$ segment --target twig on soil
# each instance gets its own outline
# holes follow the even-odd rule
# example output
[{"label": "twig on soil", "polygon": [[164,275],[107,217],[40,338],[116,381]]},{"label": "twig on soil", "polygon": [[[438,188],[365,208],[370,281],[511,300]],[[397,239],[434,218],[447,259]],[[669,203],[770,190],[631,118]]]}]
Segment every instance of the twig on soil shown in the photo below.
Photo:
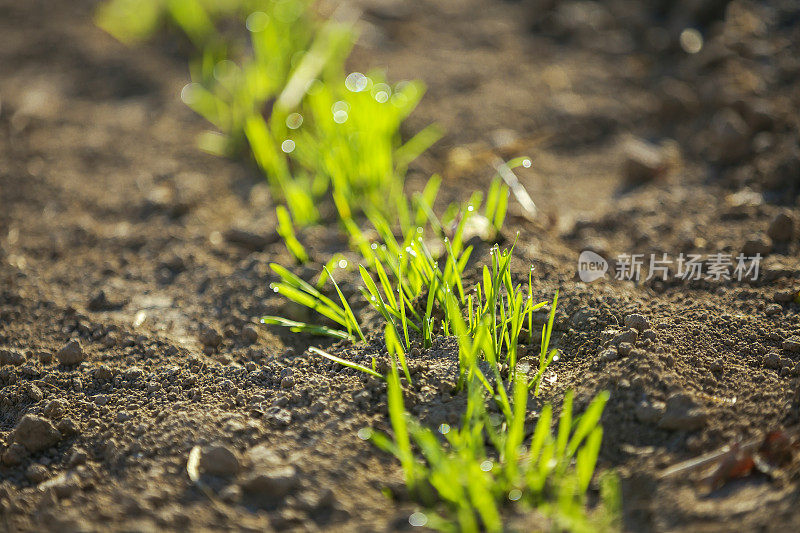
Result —
[{"label": "twig on soil", "polygon": [[717,466],[702,480],[715,489],[731,479],[748,475],[755,469],[774,478],[781,478],[783,468],[792,462],[794,453],[797,449],[800,430],[796,429],[790,431],[775,431],[741,442],[735,442],[716,451],[677,464],[664,470],[658,476],[659,480],[686,474],[713,465]]},{"label": "twig on soil", "polygon": [[493,161],[493,165],[498,173],[506,183],[520,204],[528,215],[526,218],[533,220],[538,213],[538,209],[530,196],[515,174],[504,161],[496,157]]},{"label": "twig on soil", "polygon": [[735,451],[750,453],[754,452],[763,441],[763,437],[758,437],[743,442],[725,446],[718,450],[679,463],[668,468],[659,473],[658,478],[661,479],[685,474],[707,466],[723,458],[728,454]]},{"label": "twig on soil", "polygon": [[45,382],[46,381],[36,380],[32,380],[31,382],[35,384],[44,385],[45,385],[54,389],[57,391],[62,392],[62,389],[53,384]]}]

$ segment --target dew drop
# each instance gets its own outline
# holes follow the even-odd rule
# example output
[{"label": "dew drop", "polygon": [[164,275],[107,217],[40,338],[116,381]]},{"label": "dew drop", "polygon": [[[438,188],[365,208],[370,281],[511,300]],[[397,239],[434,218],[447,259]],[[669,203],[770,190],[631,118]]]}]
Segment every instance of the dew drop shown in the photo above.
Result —
[{"label": "dew drop", "polygon": [[486,460],[481,463],[480,467],[482,471],[487,472],[491,471],[493,467],[493,462],[490,460]]},{"label": "dew drop", "polygon": [[531,164],[531,160],[526,158],[522,162],[522,166],[525,168],[530,168],[532,163]]},{"label": "dew drop", "polygon": [[333,119],[337,124],[341,124],[347,121],[348,119],[348,114],[347,112],[343,110],[338,110],[340,111],[335,111],[333,114]]},{"label": "dew drop", "polygon": [[261,11],[257,11],[252,13],[247,17],[246,22],[246,26],[249,31],[254,33],[263,31],[266,27],[269,22],[269,16],[265,13]]},{"label": "dew drop", "polygon": [[218,81],[223,82],[227,79],[231,78],[236,72],[238,70],[238,66],[234,62],[230,60],[222,60],[215,65],[213,70],[213,74],[214,78]]},{"label": "dew drop", "polygon": [[286,119],[286,126],[291,129],[298,129],[302,125],[303,121],[303,116],[299,113],[295,112],[288,115]]},{"label": "dew drop", "polygon": [[363,74],[359,72],[352,72],[347,76],[345,80],[345,84],[346,88],[352,92],[360,92],[366,89],[368,85],[369,79]]},{"label": "dew drop", "polygon": [[342,111],[349,112],[350,108],[349,104],[346,102],[341,100],[336,102],[332,105],[332,113],[337,113],[335,112]]},{"label": "dew drop", "polygon": [[182,101],[187,105],[191,105],[196,102],[197,91],[201,88],[200,84],[196,83],[190,83],[185,85],[181,91],[180,97]]},{"label": "dew drop", "polygon": [[408,521],[411,526],[416,527],[421,527],[426,525],[428,521],[427,517],[424,513],[418,512],[414,512],[409,516]]},{"label": "dew drop", "polygon": [[282,151],[286,153],[290,153],[294,151],[295,147],[295,143],[292,139],[287,139],[282,142],[281,147]]},{"label": "dew drop", "polygon": [[518,489],[512,489],[508,494],[508,499],[512,501],[519,501],[522,496],[522,491]]},{"label": "dew drop", "polygon": [[391,93],[391,88],[388,84],[384,83],[379,83],[374,85],[372,89],[372,94],[375,99],[380,103],[384,103],[390,99]]},{"label": "dew drop", "polygon": [[400,93],[396,93],[391,96],[391,103],[397,107],[403,107],[407,104],[408,100],[405,94]]},{"label": "dew drop", "polygon": [[338,262],[338,267],[342,269],[346,268],[348,264],[347,260],[345,259],[340,259]]}]

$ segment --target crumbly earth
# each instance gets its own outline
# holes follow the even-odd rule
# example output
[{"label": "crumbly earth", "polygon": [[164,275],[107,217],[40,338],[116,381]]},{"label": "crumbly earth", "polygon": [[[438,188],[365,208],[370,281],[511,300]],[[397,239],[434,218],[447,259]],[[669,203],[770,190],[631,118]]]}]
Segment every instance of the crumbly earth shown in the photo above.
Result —
[{"label": "crumbly earth", "polygon": [[[520,231],[513,268],[523,279],[535,264],[534,291],[544,301],[560,290],[554,342],[563,354],[547,374],[539,402],[558,402],[571,386],[581,407],[600,389],[610,390],[599,469],[616,469],[622,481],[625,529],[636,531],[794,530],[800,527],[797,478],[753,476],[708,493],[692,474],[662,479],[663,468],[735,441],[798,424],[797,377],[800,373],[800,307],[791,300],[800,288],[800,11],[793,0],[757,2],[716,0],[583,2],[470,0],[357,0],[363,15],[361,39],[349,66],[356,71],[386,65],[390,79],[422,78],[430,90],[409,122],[409,131],[436,120],[449,134],[411,170],[410,190],[434,171],[445,175],[444,199],[457,199],[486,183],[496,158],[530,154],[534,165],[517,173],[540,210],[533,222],[512,204],[507,235]],[[361,427],[387,428],[385,391],[378,382],[312,356],[306,347],[316,344],[357,362],[382,357],[380,335],[356,348],[258,327],[256,318],[264,314],[305,315],[272,294],[269,262],[291,263],[276,235],[269,191],[250,164],[201,154],[193,141],[206,125],[176,98],[187,77],[185,51],[173,36],[130,50],[92,26],[93,2],[2,1],[0,11],[0,528],[8,531],[293,530],[405,530],[415,505],[404,497],[398,464],[356,435]],[[611,276],[586,284],[575,275],[578,253],[588,249],[610,259],[624,253],[763,254],[758,281],[617,281]],[[451,394],[455,346],[445,338],[412,358],[415,383],[406,402],[426,423],[456,422],[462,399]],[[332,222],[302,234],[317,263],[298,270],[306,278],[346,244]],[[194,447],[201,447],[199,485],[187,475],[187,462]],[[357,300],[356,285],[342,272],[343,286]],[[473,253],[477,266],[488,257],[486,244]],[[538,530],[542,523],[522,521],[521,530]],[[379,324],[360,306],[370,331]]]}]

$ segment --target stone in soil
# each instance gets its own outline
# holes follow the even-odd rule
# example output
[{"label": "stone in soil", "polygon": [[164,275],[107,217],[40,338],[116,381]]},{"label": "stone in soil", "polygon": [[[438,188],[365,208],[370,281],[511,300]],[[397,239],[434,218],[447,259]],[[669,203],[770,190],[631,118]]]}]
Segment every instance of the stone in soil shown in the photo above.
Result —
[{"label": "stone in soil", "polygon": [[79,340],[75,339],[69,341],[66,345],[59,350],[56,355],[60,363],[67,366],[79,364],[86,359],[86,355]]},{"label": "stone in soil", "polygon": [[646,424],[656,424],[663,415],[665,411],[665,406],[663,402],[652,402],[645,400],[643,400],[637,404],[634,410],[634,414],[639,421]]},{"label": "stone in soil", "polygon": [[290,465],[271,465],[269,466],[262,466],[245,476],[241,483],[242,488],[247,492],[257,496],[263,497],[271,500],[280,499],[287,495],[298,485],[299,477],[294,466]]},{"label": "stone in soil", "polygon": [[12,443],[5,451],[2,456],[2,463],[7,466],[15,466],[21,464],[27,455],[27,449],[22,445],[18,443]]},{"label": "stone in soil", "polygon": [[772,219],[767,231],[767,235],[775,242],[788,242],[792,240],[794,234],[795,220],[789,213],[780,213]]},{"label": "stone in soil", "polygon": [[239,469],[239,461],[234,451],[227,447],[218,443],[214,443],[204,448],[200,456],[199,467],[202,472],[212,475],[222,477],[232,477],[236,475]]},{"label": "stone in soil", "polygon": [[686,393],[681,392],[672,394],[667,398],[665,411],[658,422],[658,426],[663,429],[682,431],[693,431],[704,427],[707,422],[708,414],[705,409],[698,405],[692,397]]},{"label": "stone in soil", "polygon": [[22,365],[25,361],[25,355],[22,351],[15,348],[0,348],[0,365]]},{"label": "stone in soil", "polygon": [[709,138],[711,142],[710,149],[712,158],[721,163],[732,163],[740,160],[750,152],[750,144],[751,132],[747,124],[741,116],[734,109],[724,109],[716,114],[712,120],[711,129]]},{"label": "stone in soil", "polygon": [[753,235],[747,239],[742,247],[742,253],[746,256],[752,257],[757,255],[766,256],[772,251],[772,243],[768,238],[762,235]]},{"label": "stone in soil", "polygon": [[281,456],[266,444],[259,444],[246,452],[246,461],[250,466],[250,470],[242,479],[241,486],[248,493],[269,499],[281,499],[299,484],[299,476],[295,467],[283,460]]},{"label": "stone in soil", "polygon": [[260,251],[278,240],[279,236],[274,232],[266,234],[260,234],[245,229],[237,228],[232,228],[224,233],[225,240],[230,243],[241,247],[251,251]]},{"label": "stone in soil", "polygon": [[33,383],[27,382],[24,388],[26,394],[31,401],[35,403],[40,401],[43,399],[44,395],[40,388]]},{"label": "stone in soil", "polygon": [[17,425],[13,432],[13,441],[22,445],[30,452],[37,452],[48,448],[56,444],[61,438],[61,434],[53,425],[49,420],[30,414],[25,414]]},{"label": "stone in soil", "polygon": [[797,297],[798,291],[796,290],[782,290],[776,292],[773,297],[775,302],[784,303],[789,303],[793,301]]},{"label": "stone in soil", "polygon": [[53,354],[48,350],[40,350],[36,353],[39,359],[42,364],[48,364],[52,362],[53,356]]},{"label": "stone in soil", "polygon": [[30,482],[35,483],[39,483],[43,481],[47,478],[49,474],[47,468],[40,464],[32,464],[27,468],[25,472],[25,476]]},{"label": "stone in soil", "polygon": [[781,358],[780,354],[773,352],[767,354],[764,358],[764,367],[772,369],[780,369],[782,365]]},{"label": "stone in soil", "polygon": [[800,336],[792,336],[792,337],[785,339],[782,344],[782,348],[789,351],[794,352],[800,352]]},{"label": "stone in soil", "polygon": [[632,328],[630,328],[624,331],[623,331],[615,336],[612,342],[613,345],[618,346],[623,343],[635,344],[638,337],[638,331]]},{"label": "stone in soil", "polygon": [[209,326],[201,325],[199,334],[198,338],[203,345],[207,347],[214,348],[218,347],[222,342],[223,338],[217,330]]},{"label": "stone in soil", "polygon": [[257,342],[259,338],[259,333],[258,329],[255,325],[251,324],[246,324],[242,329],[241,333],[241,337],[244,342],[248,344],[253,344]]},{"label": "stone in soil", "polygon": [[292,415],[290,411],[276,406],[269,407],[265,415],[265,419],[272,424],[279,427],[286,427],[291,423]]},{"label": "stone in soil", "polygon": [[625,357],[629,355],[633,349],[633,345],[629,343],[625,342],[620,344],[618,347],[618,352],[620,356]]},{"label": "stone in soil", "polygon": [[603,361],[609,362],[615,360],[619,358],[619,354],[617,350],[613,348],[609,348],[604,350],[599,354],[599,358]]},{"label": "stone in soil", "polygon": [[627,327],[636,329],[640,332],[646,330],[650,328],[650,324],[647,318],[640,314],[633,314],[627,315],[624,319],[624,323]]},{"label": "stone in soil", "polygon": [[99,311],[116,309],[122,307],[122,302],[111,301],[104,290],[100,290],[92,297],[90,299],[87,304],[87,308],[91,311]]},{"label": "stone in soil", "polygon": [[666,164],[664,156],[659,147],[640,139],[632,139],[625,143],[624,150],[624,161],[622,169],[622,173],[625,180],[628,184],[633,185],[645,183],[653,180],[659,176],[666,168]]}]

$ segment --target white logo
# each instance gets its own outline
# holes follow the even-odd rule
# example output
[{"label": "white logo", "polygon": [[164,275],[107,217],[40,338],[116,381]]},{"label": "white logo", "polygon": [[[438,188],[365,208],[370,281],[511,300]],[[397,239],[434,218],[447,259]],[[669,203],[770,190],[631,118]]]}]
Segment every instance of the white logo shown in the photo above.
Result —
[{"label": "white logo", "polygon": [[586,250],[580,253],[578,260],[578,273],[581,280],[586,283],[592,282],[605,276],[608,269],[608,263],[603,257],[592,251]]}]

